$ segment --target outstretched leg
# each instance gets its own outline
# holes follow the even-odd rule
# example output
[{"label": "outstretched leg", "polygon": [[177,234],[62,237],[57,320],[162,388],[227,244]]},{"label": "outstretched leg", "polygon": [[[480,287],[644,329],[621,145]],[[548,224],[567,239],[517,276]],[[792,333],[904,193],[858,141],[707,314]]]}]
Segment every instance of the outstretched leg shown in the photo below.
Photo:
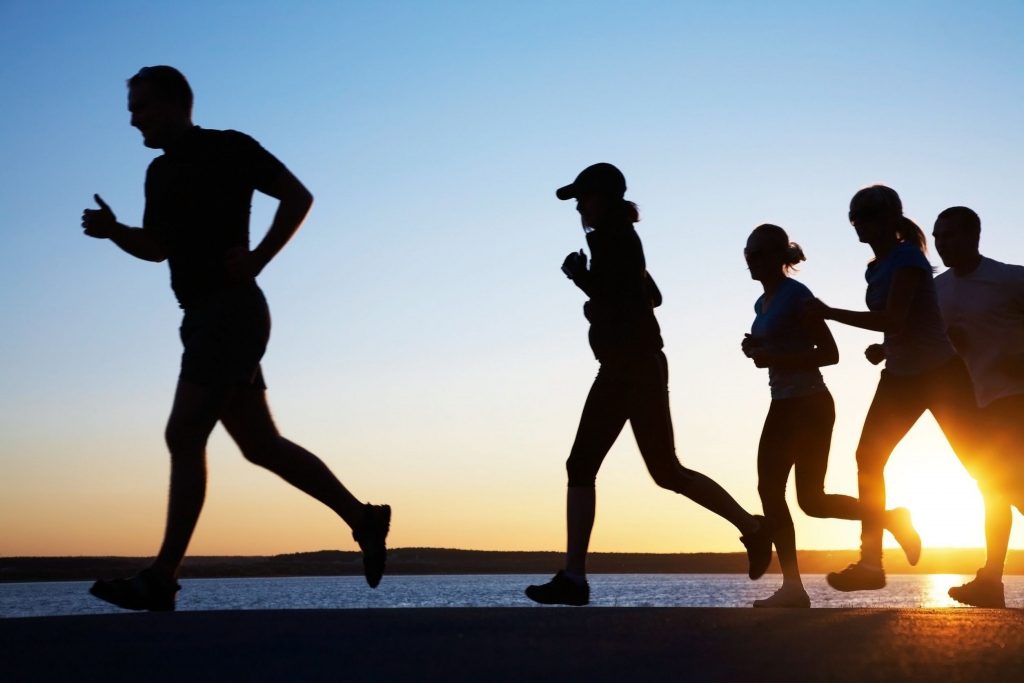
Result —
[{"label": "outstretched leg", "polygon": [[[799,424],[807,427],[797,429],[796,489],[798,502],[802,510],[811,517],[859,520],[863,517],[860,500],[846,495],[825,493],[824,484],[835,413],[831,394],[804,398]],[[915,565],[919,559],[921,548],[920,537],[911,523],[909,511],[903,507],[884,511],[883,526],[892,533],[903,549],[910,564]]]},{"label": "outstretched leg", "polygon": [[629,418],[634,435],[649,472],[658,485],[681,494],[732,523],[742,534],[741,539],[748,552],[750,578],[755,579],[763,575],[770,563],[772,546],[771,529],[763,517],[750,514],[716,482],[701,473],[683,467],[676,456],[667,385],[668,373],[664,355],[659,353],[655,358],[656,362],[646,366],[640,380],[631,387],[629,406]]},{"label": "outstretched leg", "polygon": [[348,524],[363,553],[364,573],[369,586],[376,587],[382,578],[386,561],[385,540],[389,530],[391,512],[389,506],[363,504],[352,495],[317,456],[280,435],[273,420],[266,399],[266,393],[261,387],[247,387],[233,393],[222,414],[222,422],[248,460],[273,472],[289,483],[331,508]]},{"label": "outstretched leg", "polygon": [[331,508],[354,530],[362,523],[363,504],[352,495],[317,456],[280,435],[275,424],[266,399],[266,392],[259,387],[248,387],[235,391],[221,414],[222,423],[245,457],[250,461],[273,472],[292,485]]},{"label": "outstretched leg", "polygon": [[709,477],[681,465],[675,452],[674,437],[667,385],[667,365],[662,355],[659,363],[649,368],[642,381],[631,387],[629,419],[638,446],[650,474],[658,486],[682,494],[703,507],[728,520],[743,534],[753,534],[760,528],[759,521],[739,505],[731,495]]}]

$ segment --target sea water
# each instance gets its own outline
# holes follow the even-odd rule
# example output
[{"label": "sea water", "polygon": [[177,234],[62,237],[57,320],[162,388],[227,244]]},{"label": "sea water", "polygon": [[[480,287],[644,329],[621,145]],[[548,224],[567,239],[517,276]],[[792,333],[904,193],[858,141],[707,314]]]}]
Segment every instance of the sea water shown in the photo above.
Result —
[{"label": "sea water", "polygon": [[[183,579],[176,609],[191,611],[230,610],[479,607],[525,607],[534,605],[522,593],[527,585],[548,581],[548,575],[434,575],[426,576],[386,576],[378,589],[369,589],[361,577],[320,577]],[[592,607],[749,607],[754,599],[767,597],[782,584],[780,575],[767,575],[757,582],[736,574],[595,574],[590,577]],[[928,608],[960,606],[946,595],[947,589],[974,577],[957,575],[889,575],[885,590],[840,593],[827,586],[823,575],[807,575],[803,578],[814,607],[843,608]],[[89,582],[0,583],[0,618],[112,613],[122,611],[88,595]],[[1009,576],[1004,579],[1007,606],[1024,607],[1024,576]]]}]

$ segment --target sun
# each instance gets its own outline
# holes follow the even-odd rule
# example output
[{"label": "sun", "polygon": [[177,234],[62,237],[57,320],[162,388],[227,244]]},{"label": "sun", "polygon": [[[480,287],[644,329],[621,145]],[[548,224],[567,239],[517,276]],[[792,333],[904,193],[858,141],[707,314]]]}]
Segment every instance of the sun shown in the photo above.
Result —
[{"label": "sun", "polygon": [[976,484],[957,459],[934,419],[927,413],[896,448],[886,468],[887,507],[903,506],[910,509],[924,546],[936,548],[984,548],[984,507],[981,495]]}]

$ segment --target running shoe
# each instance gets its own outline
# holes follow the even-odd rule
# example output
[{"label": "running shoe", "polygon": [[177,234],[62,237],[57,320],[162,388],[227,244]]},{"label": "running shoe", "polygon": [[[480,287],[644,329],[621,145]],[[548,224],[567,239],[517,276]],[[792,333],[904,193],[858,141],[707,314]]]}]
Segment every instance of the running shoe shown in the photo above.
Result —
[{"label": "running shoe", "polygon": [[886,584],[885,571],[881,568],[869,567],[860,562],[849,565],[844,571],[829,573],[826,578],[829,585],[836,590],[847,592],[861,590],[875,590],[884,588]]},{"label": "running shoe", "polygon": [[991,608],[1005,608],[1004,587],[1002,582],[985,576],[984,570],[978,570],[976,578],[960,586],[951,587],[948,591],[948,596],[961,603],[978,607]]},{"label": "running shoe", "polygon": [[739,538],[746,548],[748,559],[748,578],[755,580],[761,577],[767,569],[772,559],[772,535],[768,522],[764,516],[754,515],[755,519],[759,521],[759,527],[755,532]]},{"label": "running shoe", "polygon": [[364,505],[363,521],[360,526],[353,531],[353,538],[358,544],[362,552],[363,558],[364,575],[369,586],[374,589],[379,585],[385,569],[387,552],[385,540],[389,530],[391,515],[391,509],[389,505],[372,505],[368,503]]},{"label": "running shoe", "polygon": [[540,585],[532,585],[526,588],[525,593],[532,600],[541,604],[557,604],[573,606],[586,606],[589,602],[589,585],[586,579],[577,580],[569,577],[564,571],[559,571],[548,583]]},{"label": "running shoe", "polygon": [[906,508],[895,508],[888,514],[887,527],[903,550],[908,562],[911,566],[918,564],[921,552],[921,540],[920,536],[912,524],[910,511]]},{"label": "running shoe", "polygon": [[138,574],[128,578],[106,580],[106,579],[97,580],[89,590],[92,595],[113,605],[129,610],[171,611],[175,609],[176,592],[180,590],[180,586],[175,580],[161,577],[151,569],[145,569]]},{"label": "running shoe", "polygon": [[767,598],[753,601],[753,607],[758,608],[810,608],[810,598],[802,586],[788,587],[784,583],[773,595]]}]

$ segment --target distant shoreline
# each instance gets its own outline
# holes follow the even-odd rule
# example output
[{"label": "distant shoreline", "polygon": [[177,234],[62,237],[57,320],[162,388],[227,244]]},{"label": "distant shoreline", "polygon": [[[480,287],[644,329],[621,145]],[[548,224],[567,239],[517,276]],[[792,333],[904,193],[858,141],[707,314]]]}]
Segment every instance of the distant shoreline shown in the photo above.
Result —
[{"label": "distant shoreline", "polygon": [[[550,574],[561,566],[564,553],[551,551],[482,551],[434,548],[397,548],[389,551],[388,575],[494,574]],[[360,553],[353,551],[318,551],[270,556],[198,556],[186,558],[182,578],[240,578],[362,575]],[[85,580],[130,574],[146,566],[150,558],[130,557],[0,557],[0,583]],[[610,553],[594,552],[588,557],[588,572],[593,573],[703,573],[714,574],[747,573],[746,558],[743,553]],[[918,566],[909,567],[899,550],[887,549],[885,559],[887,571],[893,574],[973,574],[984,562],[984,549],[926,549]],[[857,550],[808,550],[798,552],[801,571],[806,574],[819,574],[840,569],[857,560]],[[1024,574],[1024,551],[1010,550],[1005,574]],[[777,560],[773,559],[769,572],[778,573]]]}]

